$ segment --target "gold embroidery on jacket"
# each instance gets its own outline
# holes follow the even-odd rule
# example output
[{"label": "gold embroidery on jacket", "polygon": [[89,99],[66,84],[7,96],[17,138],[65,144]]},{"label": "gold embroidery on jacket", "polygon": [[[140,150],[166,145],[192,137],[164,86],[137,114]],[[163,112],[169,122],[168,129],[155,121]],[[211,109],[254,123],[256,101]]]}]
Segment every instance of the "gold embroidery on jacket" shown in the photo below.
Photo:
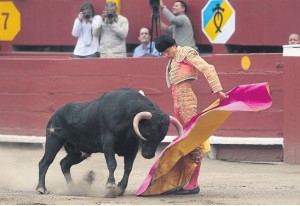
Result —
[{"label": "gold embroidery on jacket", "polygon": [[[179,47],[178,45],[178,50],[175,56],[169,65],[170,69],[167,73],[167,83],[176,85],[177,84],[189,79],[193,80],[197,79],[198,74],[198,70],[203,73],[209,84],[211,88],[214,93],[222,90],[222,87],[215,69],[213,65],[208,64],[204,59],[199,56],[197,51],[192,48],[187,46],[185,47]],[[189,71],[183,71],[182,66],[189,69]]]}]

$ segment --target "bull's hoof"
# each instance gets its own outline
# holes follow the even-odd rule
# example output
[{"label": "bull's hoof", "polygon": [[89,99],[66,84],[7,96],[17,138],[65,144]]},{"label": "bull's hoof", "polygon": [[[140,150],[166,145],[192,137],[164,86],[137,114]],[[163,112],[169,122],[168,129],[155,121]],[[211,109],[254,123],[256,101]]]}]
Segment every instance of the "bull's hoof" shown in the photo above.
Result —
[{"label": "bull's hoof", "polygon": [[116,184],[115,183],[107,182],[105,186],[107,189],[112,189],[116,188]]},{"label": "bull's hoof", "polygon": [[46,188],[40,187],[38,188],[36,188],[37,195],[38,194],[49,194],[48,190]]},{"label": "bull's hoof", "polygon": [[119,196],[123,196],[125,192],[125,189],[120,188],[122,187],[117,186],[115,190],[116,190],[116,195]]},{"label": "bull's hoof", "polygon": [[116,198],[117,196],[116,188],[111,188],[105,196],[105,198]]}]

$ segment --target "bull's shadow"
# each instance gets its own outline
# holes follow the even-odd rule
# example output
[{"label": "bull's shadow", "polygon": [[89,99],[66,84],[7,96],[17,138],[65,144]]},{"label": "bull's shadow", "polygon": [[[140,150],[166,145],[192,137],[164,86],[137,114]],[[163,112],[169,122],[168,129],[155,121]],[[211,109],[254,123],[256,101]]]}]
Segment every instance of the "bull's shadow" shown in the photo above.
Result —
[{"label": "bull's shadow", "polygon": [[[60,162],[62,172],[67,182],[70,187],[74,184],[71,175],[70,170],[72,166],[81,162],[87,158],[93,153],[104,153],[105,158],[109,172],[109,176],[105,185],[109,190],[106,197],[114,197],[123,195],[127,186],[133,163],[140,146],[143,157],[149,159],[154,157],[157,147],[167,134],[170,123],[174,124],[181,136],[183,128],[177,119],[162,112],[159,107],[148,98],[136,91],[128,88],[123,88],[106,93],[97,99],[85,103],[69,102],[57,110],[53,115],[49,121],[46,130],[45,154],[39,163],[39,179],[36,191],[40,194],[48,194],[45,184],[45,179],[48,168],[55,158],[59,150],[64,146],[67,154]],[[124,157],[124,172],[121,180],[116,186],[114,174],[117,165],[115,154]]]}]

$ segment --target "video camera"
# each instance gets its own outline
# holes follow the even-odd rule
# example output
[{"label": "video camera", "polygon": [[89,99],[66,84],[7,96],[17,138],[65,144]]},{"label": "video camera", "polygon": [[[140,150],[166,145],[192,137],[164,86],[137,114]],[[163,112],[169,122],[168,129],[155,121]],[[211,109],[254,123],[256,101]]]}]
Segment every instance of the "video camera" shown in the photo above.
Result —
[{"label": "video camera", "polygon": [[160,0],[149,0],[149,4],[152,10],[152,16],[151,31],[150,29],[151,33],[150,35],[151,35],[150,43],[151,41],[150,48],[150,53],[151,53],[153,48],[152,47],[152,41],[153,37],[154,25],[155,25],[156,32],[156,36],[158,36],[158,26],[160,29],[160,10],[159,12],[160,4]]},{"label": "video camera", "polygon": [[152,15],[156,17],[159,17],[160,0],[149,0],[149,4],[152,10]]}]

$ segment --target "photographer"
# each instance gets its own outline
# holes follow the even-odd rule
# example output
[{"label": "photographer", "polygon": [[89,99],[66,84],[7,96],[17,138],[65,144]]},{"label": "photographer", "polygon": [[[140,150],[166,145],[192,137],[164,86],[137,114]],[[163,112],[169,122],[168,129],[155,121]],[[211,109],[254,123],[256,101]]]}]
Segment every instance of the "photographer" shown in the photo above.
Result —
[{"label": "photographer", "polygon": [[76,18],[73,26],[72,33],[73,36],[78,38],[77,41],[73,54],[74,59],[75,58],[95,58],[99,57],[98,46],[99,48],[99,35],[93,35],[93,28],[94,30],[96,24],[99,24],[96,22],[100,22],[101,18],[99,15],[95,15],[94,6],[90,3],[84,3],[81,8],[79,13]]},{"label": "photographer", "polygon": [[128,33],[129,28],[129,24],[127,18],[121,15],[117,15],[117,6],[115,2],[106,2],[105,7],[105,11],[103,11],[102,18],[94,31],[94,35],[100,35],[100,45],[99,49],[101,58],[106,58],[125,57],[127,56],[126,47],[126,40]]}]

